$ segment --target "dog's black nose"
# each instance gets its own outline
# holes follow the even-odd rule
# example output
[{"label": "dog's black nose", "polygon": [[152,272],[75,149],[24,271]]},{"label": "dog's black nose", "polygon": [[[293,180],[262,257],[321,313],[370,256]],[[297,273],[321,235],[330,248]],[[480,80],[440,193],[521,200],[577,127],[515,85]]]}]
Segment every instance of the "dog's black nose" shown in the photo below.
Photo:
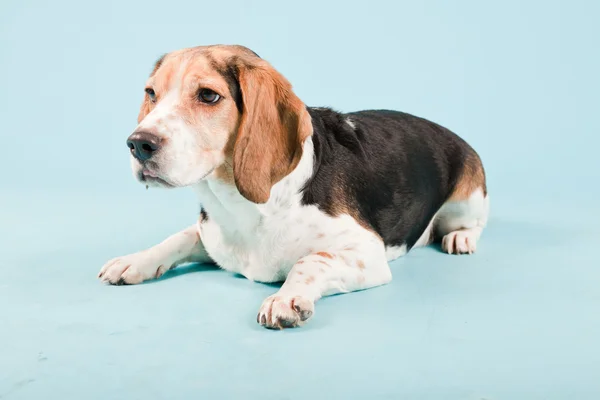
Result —
[{"label": "dog's black nose", "polygon": [[151,158],[153,154],[157,152],[160,148],[160,139],[156,136],[150,133],[142,131],[135,131],[127,140],[127,145],[130,150],[132,155],[141,161],[145,161]]}]

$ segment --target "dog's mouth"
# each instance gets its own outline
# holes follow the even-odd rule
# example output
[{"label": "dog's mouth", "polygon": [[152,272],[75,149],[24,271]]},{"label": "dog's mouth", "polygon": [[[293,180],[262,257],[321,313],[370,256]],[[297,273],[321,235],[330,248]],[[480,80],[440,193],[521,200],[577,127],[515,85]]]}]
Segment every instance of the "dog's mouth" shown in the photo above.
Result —
[{"label": "dog's mouth", "polygon": [[175,186],[159,176],[154,172],[148,169],[144,169],[139,172],[138,177],[139,181],[148,185],[157,186],[168,188],[174,188]]}]

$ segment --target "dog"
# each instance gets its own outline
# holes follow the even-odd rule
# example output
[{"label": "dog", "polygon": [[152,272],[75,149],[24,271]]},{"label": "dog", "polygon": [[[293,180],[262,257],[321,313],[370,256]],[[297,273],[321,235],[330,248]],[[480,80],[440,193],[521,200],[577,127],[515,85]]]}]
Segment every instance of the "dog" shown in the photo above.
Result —
[{"label": "dog", "polygon": [[315,302],[324,296],[366,289],[390,283],[392,276],[388,262],[418,247],[441,241],[442,250],[451,254],[472,254],[488,219],[489,205],[485,173],[480,157],[463,139],[437,124],[403,112],[380,110],[341,113],[328,108],[307,107],[294,93],[289,82],[266,61],[246,47],[231,44],[189,48],[169,53],[157,61],[147,83],[135,131],[127,139],[134,177],[144,185],[164,188],[191,187],[197,195],[201,209],[196,223],[153,247],[140,252],[112,259],[102,267],[98,278],[111,284],[135,284],[162,276],[167,270],[188,262],[211,263],[257,282],[284,282],[279,290],[262,303],[256,321],[264,327],[276,329],[298,327],[314,315]]}]

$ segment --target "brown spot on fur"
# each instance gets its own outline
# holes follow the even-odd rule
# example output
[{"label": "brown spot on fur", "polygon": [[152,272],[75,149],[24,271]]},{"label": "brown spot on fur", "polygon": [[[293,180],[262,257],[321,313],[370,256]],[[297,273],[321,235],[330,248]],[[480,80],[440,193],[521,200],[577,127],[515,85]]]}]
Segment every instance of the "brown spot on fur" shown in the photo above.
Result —
[{"label": "brown spot on fur", "polygon": [[[326,212],[333,216],[338,216],[344,214],[351,216],[355,221],[364,228],[374,233],[379,236],[372,226],[361,216],[358,205],[355,199],[350,195],[351,191],[346,186],[345,182],[346,180],[341,170],[334,178],[332,184],[332,189],[331,198],[336,200],[328,204],[323,205]],[[345,231],[340,234],[345,234],[349,231]]]},{"label": "brown spot on fur", "polygon": [[364,270],[365,268],[365,264],[363,260],[358,260],[357,263],[357,265],[360,270]]},{"label": "brown spot on fur", "polygon": [[463,163],[462,170],[451,195],[449,199],[451,201],[462,201],[467,199],[478,189],[482,190],[484,197],[487,195],[486,179],[484,169],[481,161],[477,153],[471,149],[471,153],[466,156]]},{"label": "brown spot on fur", "polygon": [[324,261],[320,260],[315,260],[316,263],[319,263],[325,265],[329,267],[330,267],[332,266],[328,263]]},{"label": "brown spot on fur", "polygon": [[325,258],[332,259],[335,257],[331,254],[327,252],[318,252],[315,254]]},{"label": "brown spot on fur", "polygon": [[297,274],[299,275],[303,275],[303,272],[302,271],[298,271]]},{"label": "brown spot on fur", "polygon": [[313,276],[309,276],[305,281],[306,284],[310,284],[314,282],[315,281],[315,277]]},{"label": "brown spot on fur", "polygon": [[300,260],[295,263],[297,264],[302,264],[305,262],[302,260]]},{"label": "brown spot on fur", "polygon": [[357,280],[358,283],[361,284],[365,282],[365,277],[361,275],[361,276],[358,277]]},{"label": "brown spot on fur", "polygon": [[321,233],[320,232],[317,236],[318,239],[325,237],[325,234]]}]

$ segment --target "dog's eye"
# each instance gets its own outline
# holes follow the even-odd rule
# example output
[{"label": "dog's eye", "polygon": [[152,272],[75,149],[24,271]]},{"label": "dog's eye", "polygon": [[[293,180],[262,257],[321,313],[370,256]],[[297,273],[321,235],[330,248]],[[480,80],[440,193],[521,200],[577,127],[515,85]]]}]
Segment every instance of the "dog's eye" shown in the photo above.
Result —
[{"label": "dog's eye", "polygon": [[209,89],[200,89],[198,93],[198,96],[199,100],[205,103],[215,103],[220,99],[220,95],[217,93]]},{"label": "dog's eye", "polygon": [[156,100],[156,96],[155,91],[151,88],[146,88],[145,91],[149,96],[152,102],[155,102]]}]

